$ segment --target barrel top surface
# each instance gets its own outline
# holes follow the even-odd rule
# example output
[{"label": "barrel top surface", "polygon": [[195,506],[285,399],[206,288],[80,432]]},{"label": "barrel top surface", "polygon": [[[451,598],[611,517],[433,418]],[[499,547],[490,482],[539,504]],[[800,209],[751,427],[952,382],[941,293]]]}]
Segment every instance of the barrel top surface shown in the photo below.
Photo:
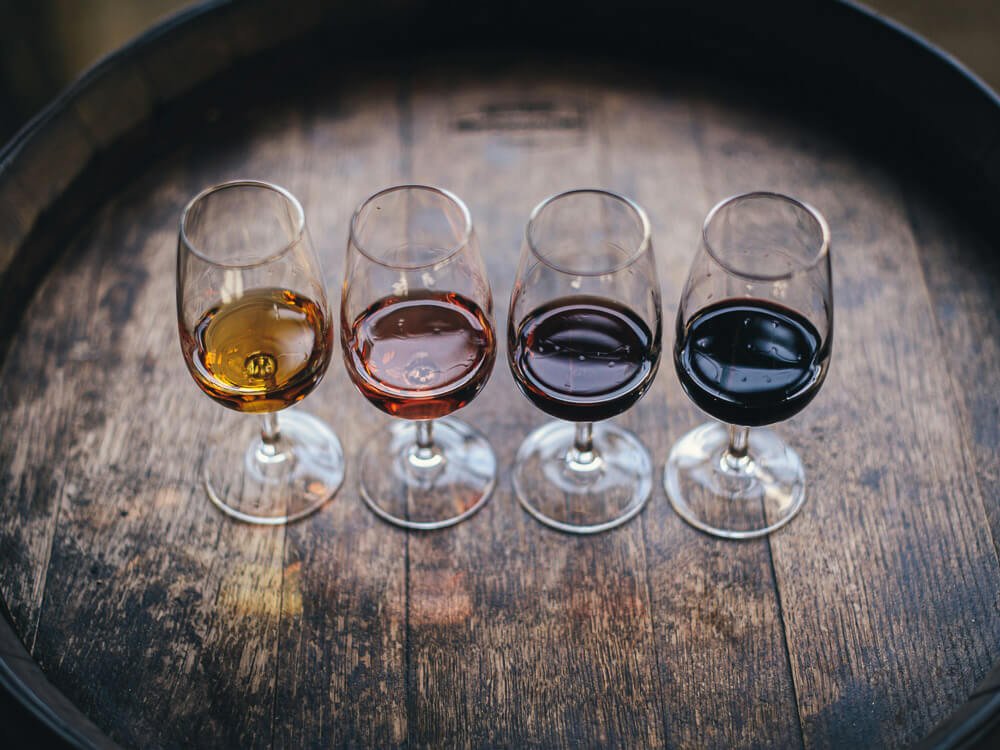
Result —
[{"label": "barrel top surface", "polygon": [[[399,745],[773,747],[903,746],[920,740],[960,704],[1000,659],[1000,473],[998,399],[1000,262],[985,235],[949,210],[935,186],[922,185],[823,123],[734,88],[629,65],[531,56],[472,65],[442,57],[325,69],[288,92],[244,97],[237,107],[189,96],[196,135],[170,147],[73,224],[53,261],[35,275],[7,344],[0,376],[0,589],[18,636],[52,683],[114,741],[126,747]],[[464,524],[436,533],[407,533],[380,522],[360,501],[352,462],[376,427],[388,421],[355,391],[336,354],[324,381],[299,407],[331,423],[344,444],[349,470],[344,488],[322,512],[287,527],[261,528],[232,522],[210,505],[197,479],[207,443],[242,434],[253,419],[210,404],[188,375],[178,346],[174,290],[178,218],[185,201],[207,185],[238,178],[268,179],[299,197],[336,306],[351,213],[361,198],[387,185],[418,182],[448,187],[469,205],[492,286],[498,330],[503,328],[525,221],[538,200],[569,187],[601,186],[633,197],[650,215],[669,349],[678,300],[706,211],[726,195],[762,188],[788,193],[817,206],[831,225],[836,326],[830,375],[813,404],[777,429],[800,451],[809,481],[806,505],[792,524],[766,539],[732,543],[698,534],[675,516],[658,485],[641,515],[615,531],[580,539],[544,529],[519,508],[507,472],[522,437],[546,419],[517,390],[502,356],[485,391],[460,415],[489,436],[502,469],[497,490],[485,509]],[[682,391],[667,357],[649,393],[618,421],[641,437],[661,469],[673,442],[703,418]],[[131,84],[154,100],[145,75]]]}]

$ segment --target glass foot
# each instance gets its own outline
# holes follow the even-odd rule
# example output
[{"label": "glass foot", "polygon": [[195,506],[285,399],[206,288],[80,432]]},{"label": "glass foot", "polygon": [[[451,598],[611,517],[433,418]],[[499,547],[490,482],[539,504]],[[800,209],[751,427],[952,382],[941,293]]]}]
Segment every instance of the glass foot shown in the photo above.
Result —
[{"label": "glass foot", "polygon": [[593,452],[582,455],[575,450],[576,425],[564,422],[551,422],[532,432],[519,447],[513,467],[513,485],[521,505],[541,523],[568,533],[589,534],[604,531],[620,525],[637,515],[647,502],[652,490],[652,463],[649,453],[634,434],[611,423],[593,424]]},{"label": "glass foot", "polygon": [[486,504],[496,484],[497,461],[489,442],[481,433],[457,419],[445,418],[432,423],[433,448],[420,450],[417,445],[418,428],[415,422],[397,421],[372,435],[359,458],[360,488],[362,498],[371,510],[387,522],[409,529],[430,530],[448,527],[467,519]]},{"label": "glass foot", "polygon": [[344,462],[341,444],[331,429],[319,419],[303,412],[285,411],[279,415],[280,436],[272,449],[260,439],[259,424],[254,420],[242,420],[246,427],[216,441],[207,455],[203,473],[204,484],[210,500],[224,513],[245,522],[268,525],[280,525],[300,519],[316,511],[338,491],[344,479]]},{"label": "glass foot", "polygon": [[761,428],[750,429],[748,455],[739,461],[728,457],[729,431],[727,426],[713,422],[696,427],[674,445],[665,467],[664,484],[669,501],[677,513],[690,525],[709,534],[730,539],[749,539],[767,535],[789,522],[799,511],[805,498],[804,472],[798,455],[772,430]]}]

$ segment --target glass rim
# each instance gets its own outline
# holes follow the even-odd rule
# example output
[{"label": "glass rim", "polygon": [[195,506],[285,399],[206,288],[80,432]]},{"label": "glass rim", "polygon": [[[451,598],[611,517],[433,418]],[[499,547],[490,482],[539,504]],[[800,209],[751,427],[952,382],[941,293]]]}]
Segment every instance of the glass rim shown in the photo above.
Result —
[{"label": "glass rim", "polygon": [[[532,211],[525,229],[525,241],[534,256],[543,264],[561,273],[574,276],[595,277],[616,273],[632,265],[649,249],[651,242],[651,226],[647,215],[640,205],[626,196],[612,191],[599,188],[578,188],[551,195],[540,202]],[[605,269],[593,271],[580,271],[565,267],[545,257],[536,246],[532,236],[532,228],[544,210],[555,201],[578,194],[591,194],[609,197],[622,203],[629,207],[638,219],[642,228],[643,236],[637,247],[620,263]]]},{"label": "glass rim", "polygon": [[[718,202],[707,214],[702,227],[702,241],[710,257],[727,272],[750,281],[774,281],[787,280],[799,273],[813,269],[825,258],[829,256],[831,237],[829,225],[820,211],[805,201],[774,191],[752,191],[729,196]],[[754,198],[767,198],[780,200],[802,209],[816,222],[821,231],[822,241],[818,251],[810,261],[801,263],[799,268],[777,274],[761,274],[738,270],[720,258],[708,239],[708,229],[717,214],[726,207],[739,201]]]},{"label": "glass rim", "polygon": [[[383,267],[398,270],[416,270],[435,267],[450,260],[468,246],[473,232],[471,213],[464,201],[454,193],[444,188],[425,184],[412,183],[387,187],[374,192],[360,202],[354,211],[350,220],[349,241],[365,258]],[[376,256],[361,243],[357,235],[357,223],[362,212],[367,205],[382,196],[405,190],[423,191],[439,194],[459,208],[464,221],[463,233],[458,243],[451,248],[443,248],[444,253],[441,257],[431,261],[413,264],[390,263]]]},{"label": "glass rim", "polygon": [[[187,250],[204,262],[221,268],[238,269],[246,269],[258,267],[274,261],[282,256],[290,249],[300,243],[305,232],[305,215],[301,203],[288,189],[276,184],[260,180],[236,179],[215,184],[204,189],[188,201],[182,212],[180,222],[180,238]],[[280,194],[294,210],[296,222],[295,236],[277,250],[260,259],[242,263],[229,263],[214,259],[199,248],[188,237],[186,227],[189,213],[196,204],[215,193],[238,187],[252,187]]]}]

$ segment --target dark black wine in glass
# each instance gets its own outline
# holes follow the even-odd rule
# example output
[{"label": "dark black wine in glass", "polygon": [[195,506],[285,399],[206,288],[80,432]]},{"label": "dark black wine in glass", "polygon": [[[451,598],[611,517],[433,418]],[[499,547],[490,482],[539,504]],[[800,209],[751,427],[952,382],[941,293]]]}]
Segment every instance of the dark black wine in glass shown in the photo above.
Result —
[{"label": "dark black wine in glass", "polygon": [[704,224],[701,244],[691,267],[678,310],[674,363],[683,389],[698,407],[717,420],[694,429],[675,444],[666,465],[664,483],[671,504],[684,519],[697,528],[717,536],[740,539],[765,535],[789,522],[805,500],[805,479],[799,456],[771,430],[755,428],[785,420],[800,412],[819,392],[829,365],[833,326],[833,303],[830,268],[829,229],[823,216],[807,204],[782,195],[759,192],[729,198],[711,210]]}]

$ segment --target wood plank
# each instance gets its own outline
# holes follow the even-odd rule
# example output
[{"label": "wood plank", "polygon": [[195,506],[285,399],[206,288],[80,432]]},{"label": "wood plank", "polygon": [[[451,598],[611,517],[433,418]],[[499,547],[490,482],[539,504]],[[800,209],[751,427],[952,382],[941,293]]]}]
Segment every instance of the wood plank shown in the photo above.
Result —
[{"label": "wood plank", "polygon": [[[277,691],[274,706],[274,746],[290,748],[346,746],[386,747],[403,745],[407,735],[405,680],[405,576],[406,534],[382,523],[361,504],[352,460],[368,439],[373,408],[355,393],[337,353],[320,387],[304,402],[304,408],[331,423],[343,443],[348,463],[346,483],[332,503],[310,518],[289,527],[286,540],[282,614],[279,632]],[[350,216],[361,198],[385,186],[401,182],[397,84],[392,78],[373,75],[361,90],[343,82],[330,81],[311,103],[304,147],[308,163],[300,188],[309,227],[321,257],[336,316]]]},{"label": "wood plank", "polygon": [[803,457],[809,482],[808,497],[800,518],[770,538],[806,746],[831,747],[852,744],[900,746],[914,742],[957,705],[1000,655],[1000,573],[978,490],[962,445],[962,424],[945,363],[915,245],[896,186],[876,163],[851,156],[819,130],[710,102],[700,108],[701,131],[710,168],[729,193],[764,187],[790,193],[811,202],[827,215],[833,230],[836,318],[833,362],[828,380],[814,404],[780,428]]},{"label": "wood plank", "polygon": [[651,81],[634,70],[631,77],[613,81],[603,100],[612,188],[634,196],[651,216],[664,304],[664,359],[657,382],[628,420],[654,453],[657,469],[657,495],[642,519],[647,543],[647,560],[669,743],[681,747],[796,747],[802,741],[767,539],[734,544],[693,531],[673,512],[661,489],[662,468],[674,441],[706,419],[683,393],[675,375],[672,359],[674,321],[683,285],[698,244],[703,217],[724,188],[704,164],[714,156],[703,152],[687,92],[677,80]]},{"label": "wood plank", "polygon": [[[179,210],[194,191],[233,174],[262,173],[287,183],[304,164],[301,121],[293,109],[271,117],[256,112],[257,128],[246,137],[213,143],[209,133],[203,146],[155,169],[106,210],[106,229],[88,245],[89,263],[102,265],[94,317],[85,339],[86,362],[75,371],[70,387],[84,405],[67,430],[68,469],[34,656],[66,695],[116,740],[127,746],[270,746],[281,592],[284,530],[233,523],[210,505],[198,480],[205,441],[230,439],[254,427],[251,419],[211,405],[193,385],[178,351],[174,304],[176,235]],[[76,309],[85,309],[86,299],[76,299]]]},{"label": "wood plank", "polygon": [[[501,356],[487,389],[459,416],[486,431],[497,454],[502,476],[493,499],[475,518],[441,533],[409,537],[409,679],[411,708],[410,743],[419,746],[662,746],[665,741],[640,523],[634,522],[606,534],[582,539],[548,530],[522,511],[512,492],[507,468],[522,438],[548,418],[534,409],[516,390]],[[590,119],[602,106],[585,85],[544,75],[535,67],[512,67],[496,74],[447,71],[420,77],[414,84],[412,178],[451,188],[469,203],[492,283],[498,329],[504,331],[514,269],[527,217],[535,203],[553,192],[601,181],[601,136]],[[588,116],[563,127],[536,116],[540,103],[571,109],[581,104]],[[493,118],[501,111],[524,121],[524,127],[506,128]]]},{"label": "wood plank", "polygon": [[992,243],[961,216],[936,207],[927,192],[908,187],[906,197],[909,218],[920,253],[920,259],[933,306],[936,324],[965,430],[964,450],[969,456],[968,465],[978,482],[995,547],[1000,555],[1000,407],[993,378],[986,375],[1000,371],[1000,260]]},{"label": "wood plank", "polygon": [[[14,338],[0,374],[0,433],[18,438],[0,441],[0,467],[3,467],[0,522],[0,586],[17,631],[30,650],[34,642],[58,514],[67,475],[68,432],[77,415],[85,406],[75,382],[86,353],[86,338],[98,301],[96,290],[99,268],[85,252],[95,235],[93,229],[83,232],[54,270],[42,282]],[[94,390],[87,400],[100,397]]]}]

